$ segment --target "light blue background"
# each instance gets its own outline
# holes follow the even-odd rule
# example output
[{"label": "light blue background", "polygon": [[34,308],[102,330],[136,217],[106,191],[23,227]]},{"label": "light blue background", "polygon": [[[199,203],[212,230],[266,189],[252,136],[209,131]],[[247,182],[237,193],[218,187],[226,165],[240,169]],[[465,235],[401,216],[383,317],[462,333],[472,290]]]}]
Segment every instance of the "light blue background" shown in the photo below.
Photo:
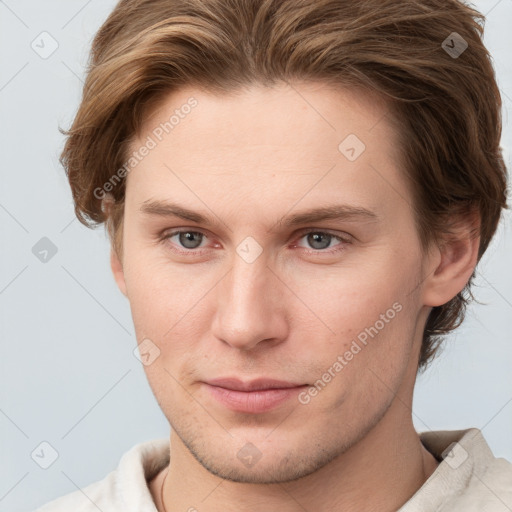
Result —
[{"label": "light blue background", "polygon": [[[168,435],[168,425],[151,392],[140,364],[132,352],[136,345],[128,301],[117,290],[109,266],[109,247],[103,229],[88,230],[74,218],[71,196],[65,174],[57,160],[64,141],[57,126],[69,127],[79,103],[84,69],[92,37],[115,4],[112,0],[80,0],[52,1],[0,0],[0,131],[1,157],[0,222],[2,237],[0,248],[0,337],[2,345],[0,395],[0,512],[28,511],[52,499],[99,480],[116,467],[122,454],[135,444],[145,440]],[[488,306],[471,305],[465,323],[447,341],[443,355],[418,382],[413,410],[417,430],[481,428],[495,454],[512,460],[512,273],[510,267],[512,251],[511,214],[507,212],[497,235],[480,265],[475,295]],[[509,169],[511,165],[512,66],[510,52],[512,45],[512,0],[482,0],[473,3],[487,18],[485,41],[493,56],[504,103],[504,134],[502,144]],[[50,469],[42,470],[31,458],[31,453],[43,441],[48,441],[60,454]],[[44,60],[31,49],[31,43],[42,31],[48,31],[60,46],[52,56]],[[43,237],[49,237],[59,252],[45,265],[32,254],[32,247]]]}]

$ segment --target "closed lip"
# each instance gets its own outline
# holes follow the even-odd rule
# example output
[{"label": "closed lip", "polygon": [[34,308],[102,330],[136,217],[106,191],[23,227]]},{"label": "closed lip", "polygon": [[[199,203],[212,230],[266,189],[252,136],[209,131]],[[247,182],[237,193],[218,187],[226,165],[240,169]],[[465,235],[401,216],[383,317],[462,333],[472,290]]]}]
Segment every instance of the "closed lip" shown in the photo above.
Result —
[{"label": "closed lip", "polygon": [[210,385],[237,391],[254,391],[272,389],[283,389],[299,387],[308,385],[303,383],[296,383],[273,379],[261,378],[250,381],[244,382],[236,378],[220,378],[211,380],[205,382]]}]

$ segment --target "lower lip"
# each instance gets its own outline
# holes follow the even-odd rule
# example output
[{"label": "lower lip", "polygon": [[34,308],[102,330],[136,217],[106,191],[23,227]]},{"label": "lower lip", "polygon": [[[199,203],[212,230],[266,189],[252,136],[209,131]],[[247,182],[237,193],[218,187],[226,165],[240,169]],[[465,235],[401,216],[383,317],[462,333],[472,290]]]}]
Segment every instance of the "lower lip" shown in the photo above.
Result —
[{"label": "lower lip", "polygon": [[207,384],[205,384],[209,391],[217,401],[233,411],[249,413],[260,413],[265,412],[274,408],[286,401],[296,396],[302,390],[308,387],[307,385],[291,388],[283,388],[254,391],[237,391]]}]

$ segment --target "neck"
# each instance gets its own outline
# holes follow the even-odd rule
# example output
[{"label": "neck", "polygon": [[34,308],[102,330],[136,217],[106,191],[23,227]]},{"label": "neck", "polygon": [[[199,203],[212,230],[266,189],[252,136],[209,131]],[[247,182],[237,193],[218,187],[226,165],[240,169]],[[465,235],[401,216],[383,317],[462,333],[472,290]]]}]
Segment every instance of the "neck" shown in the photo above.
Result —
[{"label": "neck", "polygon": [[[174,512],[206,508],[211,512],[266,512],[270,509],[288,512],[344,510],[348,512],[395,511],[408,501],[435,470],[438,464],[434,457],[423,447],[410,419],[410,409],[402,402],[395,400],[383,418],[366,436],[344,453],[316,472],[295,481],[269,485],[238,483],[225,480],[209,473],[190,453],[177,435],[171,432],[171,464],[158,475],[153,486],[158,491],[153,493],[159,511]],[[158,495],[162,489],[165,501],[164,508]]]}]

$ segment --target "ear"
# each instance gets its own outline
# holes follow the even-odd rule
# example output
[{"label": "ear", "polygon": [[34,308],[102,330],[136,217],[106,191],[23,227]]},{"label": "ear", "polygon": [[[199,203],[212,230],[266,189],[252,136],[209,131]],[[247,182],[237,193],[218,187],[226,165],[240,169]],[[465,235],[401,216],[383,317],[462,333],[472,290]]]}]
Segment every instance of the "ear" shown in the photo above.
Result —
[{"label": "ear", "polygon": [[115,249],[112,246],[110,257],[110,263],[113,275],[118,287],[123,294],[127,297],[127,292],[122,263]]},{"label": "ear", "polygon": [[479,232],[479,216],[475,213],[465,217],[463,221],[459,221],[458,226],[452,229],[452,233],[444,239],[429,255],[426,273],[427,277],[424,282],[423,291],[423,303],[427,306],[439,306],[447,303],[464,288],[471,276],[477,264],[480,239]]}]

